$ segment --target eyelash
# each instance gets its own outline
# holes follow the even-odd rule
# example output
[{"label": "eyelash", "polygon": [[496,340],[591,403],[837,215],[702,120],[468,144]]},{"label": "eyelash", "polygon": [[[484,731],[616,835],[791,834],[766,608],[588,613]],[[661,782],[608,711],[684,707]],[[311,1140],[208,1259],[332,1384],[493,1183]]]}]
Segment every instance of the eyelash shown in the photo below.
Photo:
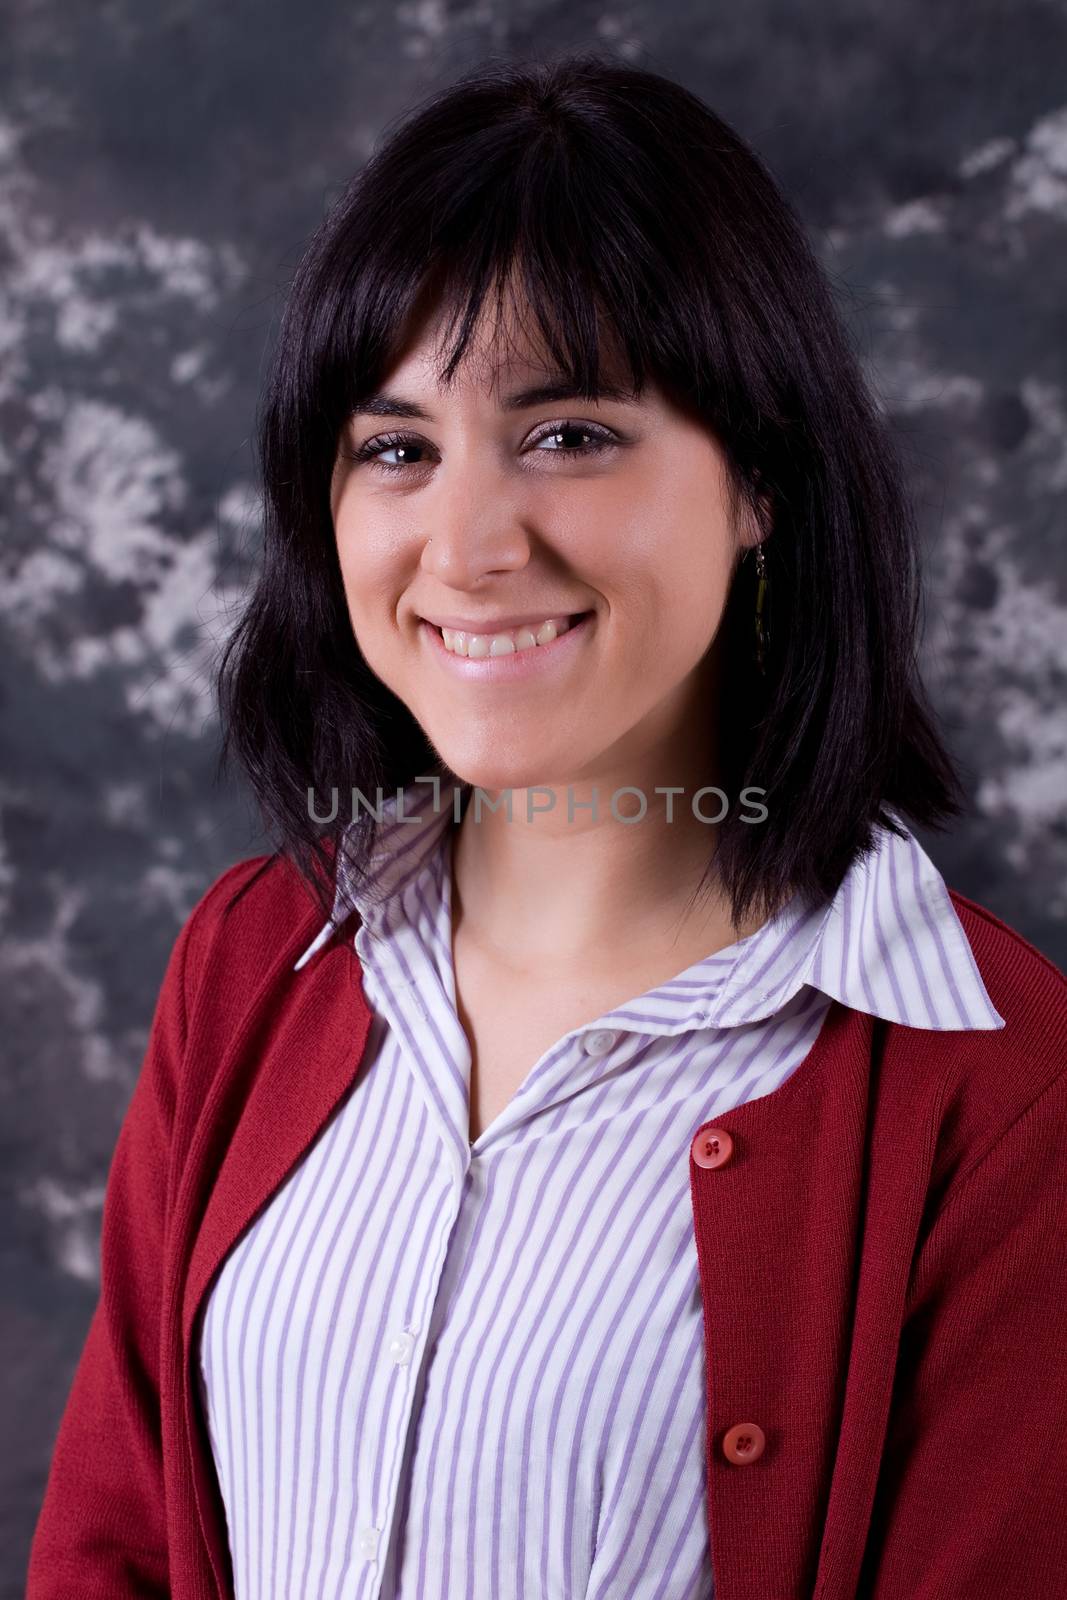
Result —
[{"label": "eyelash", "polygon": [[[584,447],[560,447],[546,454],[569,457],[598,454],[618,442],[615,436],[608,430],[587,424],[579,424],[566,420],[552,425],[533,441],[534,447],[555,434],[575,431],[589,436],[591,443]],[[358,464],[369,463],[382,473],[395,474],[413,470],[410,465],[385,463],[377,459],[380,453],[400,446],[415,445],[422,448],[423,442],[412,435],[391,434],[373,438],[352,451],[345,452],[349,459]]]}]

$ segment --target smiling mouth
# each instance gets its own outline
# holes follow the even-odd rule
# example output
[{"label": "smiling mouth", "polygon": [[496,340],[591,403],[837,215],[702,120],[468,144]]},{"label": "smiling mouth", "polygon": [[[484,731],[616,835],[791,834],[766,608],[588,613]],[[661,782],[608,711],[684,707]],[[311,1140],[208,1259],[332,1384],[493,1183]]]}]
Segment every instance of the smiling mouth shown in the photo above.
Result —
[{"label": "smiling mouth", "polygon": [[593,614],[591,609],[555,618],[546,618],[543,623],[482,633],[444,628],[423,619],[442,640],[449,653],[460,658],[473,660],[500,657],[543,648],[564,635],[577,624]]}]

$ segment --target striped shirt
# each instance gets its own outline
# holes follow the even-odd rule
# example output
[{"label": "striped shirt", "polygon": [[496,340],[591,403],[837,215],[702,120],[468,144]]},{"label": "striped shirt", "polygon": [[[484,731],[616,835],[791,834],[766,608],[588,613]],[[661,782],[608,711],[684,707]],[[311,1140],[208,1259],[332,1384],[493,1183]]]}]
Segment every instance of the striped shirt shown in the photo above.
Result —
[{"label": "striped shirt", "polygon": [[832,1001],[920,1029],[1001,1028],[942,878],[915,838],[877,829],[875,851],[853,864],[831,902],[811,910],[794,898],[756,932],[561,1037],[530,1069],[513,1098],[472,1144],[469,1138],[469,1045],[458,1017],[451,947],[451,803],[416,786],[386,803],[368,880],[355,888],[340,868],[333,917],[295,966],[324,944],[347,904],[360,908],[355,944],[374,1021],[353,1088],[226,1259],[207,1297],[199,1346],[199,1381],[227,1524],[237,1600],[395,1600],[574,1596],[672,1600],[714,1594],[706,1503],[704,1332],[690,1193],[689,1143],[703,1121],[777,1089],[807,1056]]}]

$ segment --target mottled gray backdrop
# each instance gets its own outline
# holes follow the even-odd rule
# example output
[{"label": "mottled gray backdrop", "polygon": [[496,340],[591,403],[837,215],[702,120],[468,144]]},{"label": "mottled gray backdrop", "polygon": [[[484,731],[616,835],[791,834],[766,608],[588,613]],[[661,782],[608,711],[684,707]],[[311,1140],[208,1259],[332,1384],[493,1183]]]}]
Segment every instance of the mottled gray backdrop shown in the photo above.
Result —
[{"label": "mottled gray backdrop", "polygon": [[245,794],[212,784],[217,748],[208,670],[255,563],[259,515],[248,439],[264,360],[289,272],[324,207],[397,112],[483,55],[598,45],[683,80],[760,149],[812,228],[883,402],[902,428],[927,548],[926,673],[969,784],[972,812],[950,837],[922,837],[949,882],[1007,919],[1062,966],[1067,963],[1065,502],[1067,498],[1067,0],[957,0],[934,7],[916,0],[753,0],[750,4],[432,0],[289,5],[126,0],[61,8],[54,0],[8,0],[0,20],[0,653],[0,919],[2,923],[4,1430],[0,1597],[18,1596],[54,1434],[97,1292],[99,1222],[108,1161],[141,1058],[164,964],[183,917],[219,870],[263,846]]}]

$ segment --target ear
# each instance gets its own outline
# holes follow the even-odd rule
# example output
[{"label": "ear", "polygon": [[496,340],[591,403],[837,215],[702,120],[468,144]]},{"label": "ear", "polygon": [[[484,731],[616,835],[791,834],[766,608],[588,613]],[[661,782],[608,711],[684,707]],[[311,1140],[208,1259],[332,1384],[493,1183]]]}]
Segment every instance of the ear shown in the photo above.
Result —
[{"label": "ear", "polygon": [[759,497],[759,509],[762,532],[762,539],[766,539],[773,530],[774,519],[773,506],[773,496],[768,492]]},{"label": "ear", "polygon": [[[763,538],[768,537],[773,529],[774,515],[774,497],[770,490],[765,489],[759,496],[759,517]],[[757,468],[754,477],[756,488],[760,486],[763,475]]]},{"label": "ear", "polygon": [[773,531],[773,498],[769,492],[759,497],[757,512],[749,512],[741,542],[743,550],[751,549],[767,540]]}]

